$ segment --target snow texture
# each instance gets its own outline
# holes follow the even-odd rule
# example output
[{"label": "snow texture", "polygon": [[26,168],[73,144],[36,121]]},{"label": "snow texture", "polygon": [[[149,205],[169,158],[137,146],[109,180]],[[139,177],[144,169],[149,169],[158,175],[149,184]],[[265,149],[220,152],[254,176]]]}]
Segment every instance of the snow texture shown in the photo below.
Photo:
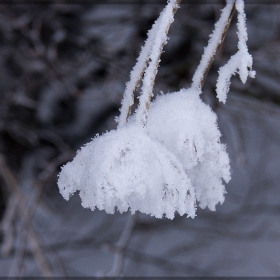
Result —
[{"label": "snow texture", "polygon": [[227,4],[223,9],[219,20],[216,22],[214,30],[210,36],[207,47],[205,48],[199,65],[196,70],[192,80],[192,87],[200,91],[201,91],[200,84],[204,74],[204,69],[207,69],[208,64],[210,63],[211,59],[215,54],[217,46],[221,42],[224,29],[228,22],[229,16],[233,5],[232,1],[227,1]]},{"label": "snow texture", "polygon": [[127,114],[129,113],[130,109],[134,102],[134,93],[137,88],[141,78],[145,70],[148,63],[149,56],[154,40],[156,34],[156,30],[158,29],[159,20],[162,14],[161,14],[159,18],[153,25],[151,29],[148,33],[148,37],[145,43],[140,52],[137,62],[132,70],[130,74],[130,81],[126,85],[122,102],[122,106],[120,111],[120,115],[117,120],[119,127],[125,126],[127,119]]},{"label": "snow texture", "polygon": [[235,6],[236,4],[236,9],[238,13],[237,23],[238,47],[238,52],[232,56],[226,64],[219,69],[219,76],[217,82],[216,88],[217,96],[220,102],[226,103],[227,94],[229,90],[231,76],[238,72],[240,78],[243,84],[247,81],[248,76],[254,78],[256,73],[252,69],[253,60],[251,55],[249,54],[246,42],[248,38],[246,26],[246,17],[244,9],[244,0],[237,0]]},{"label": "snow texture", "polygon": [[59,177],[58,184],[60,192],[67,201],[75,191],[79,191],[82,202],[82,206],[86,208],[104,210],[108,213],[114,213],[116,207],[121,212],[128,211],[129,207],[132,213],[138,210],[144,213],[160,218],[164,215],[168,218],[173,219],[175,211],[182,215],[186,214],[194,219],[196,207],[194,189],[179,160],[169,151],[164,146],[153,140],[145,133],[145,129],[136,123],[130,123],[122,128],[111,131],[99,137],[94,138],[91,142],[81,148],[72,162],[68,163],[63,167]]},{"label": "snow texture", "polygon": [[[215,53],[216,47],[220,42],[233,5],[228,1],[209,41],[193,79],[193,83],[191,89],[183,89],[178,92],[157,97],[155,101],[150,104],[150,100],[153,95],[153,88],[162,49],[167,41],[167,32],[174,19],[174,11],[177,7],[176,0],[170,0],[148,34],[148,38],[131,73],[131,81],[126,84],[118,128],[95,138],[89,143],[82,147],[72,162],[66,164],[59,175],[58,186],[63,197],[68,200],[74,192],[79,191],[83,206],[92,209],[104,210],[108,213],[114,213],[116,209],[122,212],[129,210],[133,213],[139,211],[160,218],[164,216],[173,219],[176,212],[194,218],[196,209],[196,200],[201,208],[207,207],[214,212],[217,203],[223,203],[225,191],[224,182],[228,183],[231,178],[229,160],[225,145],[220,142],[221,133],[218,128],[216,115],[209,106],[203,103],[199,96],[201,92],[200,82],[204,75],[204,71]],[[252,77],[256,74],[252,70],[252,57],[248,52],[246,43],[247,39],[246,20],[243,0],[237,0],[235,4],[238,12],[238,51],[219,71],[219,77],[217,83],[217,94],[220,101],[225,102],[230,83],[230,78],[238,69],[241,81],[245,83],[248,76]],[[134,115],[127,119],[133,100],[134,92],[142,78],[144,72],[142,90],[139,100],[139,105]]]},{"label": "snow texture", "polygon": [[171,0],[166,7],[162,13],[162,16],[159,18],[158,23],[159,25],[149,58],[150,62],[145,72],[143,80],[142,91],[139,100],[139,105],[138,109],[136,113],[136,117],[137,121],[145,125],[147,120],[150,100],[153,95],[153,89],[155,77],[157,73],[158,65],[160,61],[160,57],[163,47],[167,42],[167,33],[169,28],[171,24],[174,20],[173,10],[177,5],[175,0]]},{"label": "snow texture", "polygon": [[[136,64],[132,70],[130,74],[130,81],[126,85],[123,98],[120,116],[116,119],[120,128],[125,125],[129,111],[134,102],[134,98],[133,95],[136,90],[145,71],[145,76],[143,82],[142,93],[142,99],[149,99],[152,93],[153,87],[153,81],[152,77],[156,75],[157,68],[158,66],[157,61],[159,58],[163,45],[165,45],[167,41],[167,37],[166,30],[174,20],[173,10],[177,5],[175,0],[171,0],[164,9],[161,13],[158,19],[156,20],[151,29],[148,33],[148,37],[144,45],[141,50]],[[142,102],[143,106],[140,110],[144,117],[146,110],[146,102]],[[149,66],[147,70],[146,69],[148,62]]]},{"label": "snow texture", "polygon": [[224,201],[225,188],[222,181],[228,182],[230,178],[229,158],[225,150],[225,145],[220,143],[221,134],[218,128],[216,115],[209,106],[203,103],[196,89],[183,89],[178,92],[159,96],[151,105],[147,126],[148,134],[154,139],[161,143],[179,159],[183,166],[186,173],[191,180],[196,192],[196,198],[201,208],[207,207],[211,210],[215,211],[215,205]]},{"label": "snow texture", "polygon": [[[63,198],[68,199],[75,191],[79,191],[83,206],[93,210],[97,208],[113,214],[116,207],[121,213],[130,209],[132,213],[138,210],[144,213],[160,218],[164,215],[172,220],[176,211],[181,215],[186,214],[191,217],[195,217],[196,203],[194,189],[178,158],[162,145],[148,136],[145,127],[150,99],[152,95],[154,80],[157,70],[162,49],[167,41],[167,32],[170,25],[173,21],[173,11],[177,4],[175,0],[170,0],[158,19],[149,33],[149,37],[131,74],[131,80],[127,85],[124,96],[118,130],[114,130],[94,139],[80,150],[72,161],[64,166],[59,176],[58,185]],[[130,121],[127,125],[126,118],[133,101],[133,90],[137,85],[139,79],[146,63],[147,55],[149,59],[149,65],[145,71],[139,106],[136,112],[136,121]]]}]

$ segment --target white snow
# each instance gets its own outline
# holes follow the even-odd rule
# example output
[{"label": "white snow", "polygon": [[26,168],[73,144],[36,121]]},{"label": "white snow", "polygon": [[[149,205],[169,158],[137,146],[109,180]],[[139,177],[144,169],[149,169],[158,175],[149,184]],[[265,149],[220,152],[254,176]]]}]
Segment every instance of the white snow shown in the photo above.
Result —
[{"label": "white snow", "polygon": [[206,69],[211,59],[215,54],[216,48],[220,43],[221,42],[224,29],[228,21],[229,16],[233,5],[233,1],[227,1],[227,5],[222,9],[222,12],[219,20],[216,22],[214,30],[210,36],[207,47],[205,48],[199,65],[196,70],[192,80],[192,87],[199,90],[199,94],[200,92],[200,84],[204,74],[204,69]]},{"label": "white snow", "polygon": [[[134,102],[134,93],[139,85],[141,79],[145,71],[145,76],[143,80],[142,94],[141,98],[145,100],[149,99],[153,89],[153,82],[152,77],[156,75],[158,65],[157,60],[160,56],[162,47],[167,43],[167,37],[166,30],[174,20],[173,14],[173,10],[177,5],[175,0],[170,0],[167,5],[153,25],[151,29],[148,33],[148,37],[144,45],[141,50],[136,64],[132,70],[130,74],[130,81],[126,85],[122,102],[122,106],[120,112],[120,116],[116,119],[120,128],[125,125],[130,108]],[[140,102],[140,111],[144,115],[146,111],[146,102]],[[146,68],[149,62],[148,70]]]},{"label": "white snow", "polygon": [[148,134],[154,139],[161,143],[179,159],[183,166],[186,173],[191,180],[196,192],[196,197],[201,208],[207,207],[214,212],[216,203],[223,203],[225,190],[222,179],[227,183],[230,179],[230,174],[229,159],[225,149],[225,145],[220,143],[221,134],[218,128],[216,115],[209,106],[202,102],[197,91],[193,89],[182,89],[181,91],[159,96],[151,105],[147,126]]},{"label": "white snow", "polygon": [[139,105],[138,109],[136,113],[136,117],[137,121],[145,125],[148,115],[149,106],[149,102],[153,94],[153,89],[155,77],[157,73],[158,65],[160,61],[160,57],[162,50],[163,46],[167,43],[167,32],[169,27],[174,20],[173,14],[173,10],[176,6],[176,0],[171,0],[168,4],[164,10],[161,14],[161,17],[157,20],[158,24],[158,27],[149,58],[150,62],[145,72],[143,80],[142,92],[139,101]]},{"label": "white snow", "polygon": [[251,55],[249,54],[246,42],[248,38],[246,24],[246,17],[244,9],[244,0],[237,0],[235,6],[236,4],[236,9],[238,13],[237,23],[238,47],[238,52],[232,56],[226,64],[219,69],[219,76],[217,80],[216,88],[217,96],[220,102],[226,103],[227,94],[229,90],[231,77],[237,73],[238,73],[242,83],[246,83],[248,76],[255,78],[255,71],[252,70],[253,60]]},{"label": "white snow", "polygon": [[[148,109],[148,104],[152,95],[154,81],[156,74],[162,49],[167,41],[167,32],[170,25],[173,21],[173,10],[177,5],[175,0],[170,0],[151,30],[145,45],[131,74],[131,80],[127,85],[124,95],[118,129],[114,130],[94,139],[80,150],[72,162],[66,164],[59,175],[58,186],[63,197],[68,200],[75,191],[79,191],[83,206],[87,208],[104,210],[108,213],[114,213],[116,207],[121,212],[130,210],[133,214],[137,210],[160,218],[164,215],[172,220],[176,211],[181,215],[186,214],[191,217],[195,217],[196,203],[194,189],[178,158],[162,145],[148,136],[145,127]],[[141,79],[141,72],[145,68],[147,57],[149,61],[149,65],[145,71],[143,81],[142,92],[136,114],[136,121],[131,121],[127,124],[126,119],[129,108],[133,103],[133,91],[137,87],[138,79]]]},{"label": "white snow", "polygon": [[[153,88],[162,50],[167,41],[167,32],[174,19],[174,11],[177,7],[176,0],[170,0],[148,34],[148,38],[131,73],[131,79],[127,84],[124,94],[118,128],[95,138],[89,143],[82,147],[72,162],[66,164],[59,175],[58,186],[63,197],[68,200],[74,192],[79,191],[83,206],[92,210],[96,208],[113,214],[117,210],[123,212],[129,210],[133,213],[139,211],[160,218],[164,216],[173,219],[176,212],[194,218],[196,209],[196,200],[201,208],[207,207],[214,212],[217,203],[223,203],[225,191],[224,182],[228,183],[231,177],[228,156],[225,145],[220,142],[221,134],[217,125],[217,116],[199,97],[201,91],[200,84],[204,71],[211,60],[220,41],[232,7],[232,2],[228,1],[212,34],[193,79],[192,87],[158,97],[150,105],[150,100],[153,95]],[[238,50],[220,70],[217,85],[217,95],[220,101],[225,102],[230,83],[230,78],[238,71],[241,80],[244,84],[249,76],[253,77],[255,73],[252,69],[252,57],[248,52],[246,43],[247,39],[246,20],[243,0],[236,0],[236,7],[238,14]],[[134,93],[142,78],[143,84],[138,107],[135,114],[127,119],[134,97]]]},{"label": "white snow", "polygon": [[82,202],[82,206],[86,208],[104,210],[108,213],[115,213],[115,206],[121,212],[128,211],[128,208],[133,213],[137,210],[150,215],[160,218],[164,215],[168,218],[173,219],[176,210],[181,215],[186,214],[194,219],[196,206],[195,200],[194,189],[179,160],[161,144],[151,139],[145,132],[141,125],[134,123],[130,123],[122,128],[114,130],[94,139],[80,150],[72,162],[66,164],[63,168],[59,176],[58,185],[61,193],[66,200],[76,191],[80,191],[80,195]]}]

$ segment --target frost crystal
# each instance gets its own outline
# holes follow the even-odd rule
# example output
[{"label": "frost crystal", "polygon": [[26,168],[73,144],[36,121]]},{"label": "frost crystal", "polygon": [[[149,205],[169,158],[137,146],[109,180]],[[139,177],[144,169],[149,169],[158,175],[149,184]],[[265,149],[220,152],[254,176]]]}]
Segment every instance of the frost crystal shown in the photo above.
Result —
[{"label": "frost crystal", "polygon": [[[164,215],[172,220],[176,211],[181,215],[186,214],[191,217],[195,217],[196,203],[194,189],[181,163],[176,156],[160,143],[152,139],[147,135],[145,126],[156,73],[162,48],[167,43],[167,32],[173,20],[173,15],[178,6],[176,0],[170,0],[151,30],[147,41],[131,74],[131,81],[126,85],[118,129],[114,130],[94,139],[80,150],[72,161],[64,166],[59,176],[58,185],[63,198],[68,199],[75,191],[79,191],[83,206],[93,210],[97,208],[113,214],[116,208],[121,212],[129,210],[133,213],[138,210],[159,218]],[[127,113],[133,102],[133,91],[137,86],[137,76],[141,76],[140,70],[144,71],[147,61],[149,58],[149,65],[145,71],[143,81],[142,92],[139,102],[139,106],[136,112],[136,121],[130,121],[126,124]]]},{"label": "frost crystal", "polygon": [[[150,100],[153,94],[153,86],[163,46],[167,41],[167,32],[173,20],[173,15],[178,7],[176,0],[169,0],[167,5],[153,26],[136,64],[131,73],[131,80],[126,86],[120,115],[118,128],[95,138],[81,149],[73,160],[62,168],[58,181],[59,190],[67,201],[74,192],[79,191],[83,206],[87,208],[104,210],[108,213],[114,213],[116,209],[122,212],[129,210],[133,213],[139,211],[160,218],[164,216],[173,219],[176,212],[194,218],[196,209],[196,200],[201,208],[207,207],[214,211],[217,203],[223,203],[225,191],[224,183],[230,180],[230,173],[229,158],[224,145],[220,143],[221,134],[218,128],[216,115],[200,98],[202,79],[214,56],[230,14],[233,9],[233,4],[228,1],[217,24],[197,70],[194,75],[192,87],[175,93],[163,95],[150,104]],[[246,43],[247,35],[243,0],[237,0],[235,4],[238,12],[238,51],[219,71],[219,77],[217,83],[217,93],[219,100],[225,102],[231,77],[238,69],[240,78],[244,84],[249,76],[253,77],[255,73],[252,69],[252,58],[248,51]],[[139,105],[134,116],[127,120],[134,97],[134,92],[138,86],[143,78],[142,92],[139,101]]]},{"label": "frost crystal", "polygon": [[[151,29],[148,33],[148,37],[144,45],[141,50],[136,64],[132,70],[130,74],[130,81],[126,85],[119,118],[117,118],[118,123],[119,127],[124,126],[127,120],[127,112],[130,113],[130,107],[134,104],[134,99],[133,95],[139,85],[141,79],[144,73],[145,72],[145,75],[143,83],[141,99],[148,100],[147,95],[151,95],[153,88],[153,81],[150,80],[154,78],[158,66],[157,63],[157,59],[159,58],[162,48],[167,42],[167,30],[170,25],[174,20],[173,10],[177,8],[176,0],[170,0],[158,18],[154,23]],[[145,106],[146,106],[145,102],[139,102],[142,107],[138,112],[146,111]],[[145,71],[145,70],[150,59],[150,63],[148,69]]]},{"label": "frost crystal", "polygon": [[204,74],[204,69],[206,69],[211,60],[214,56],[216,52],[217,45],[221,43],[224,30],[225,26],[228,24],[228,20],[232,9],[233,3],[232,1],[227,1],[227,5],[223,8],[221,14],[220,19],[216,22],[214,30],[210,36],[207,47],[205,49],[198,67],[197,68],[193,77],[192,82],[192,88],[196,89],[201,90],[201,85],[200,84]]},{"label": "frost crystal", "polygon": [[222,179],[227,183],[230,179],[230,174],[229,159],[224,145],[220,143],[220,138],[221,134],[217,126],[215,113],[210,108],[210,107],[202,102],[197,91],[193,89],[182,89],[181,91],[174,93],[159,96],[151,105],[147,126],[148,133],[154,139],[161,143],[173,153],[181,162],[188,177],[190,177],[196,192],[196,197],[201,208],[207,207],[211,210],[215,210],[215,204],[224,202],[224,196],[225,190]]},{"label": "frost crystal", "polygon": [[[157,35],[154,41],[154,43],[149,56],[150,62],[147,68],[143,79],[142,92],[139,99],[139,106],[138,110],[136,114],[137,121],[145,125],[147,119],[150,101],[150,100],[153,95],[153,90],[154,82],[163,46],[167,43],[167,32],[169,27],[174,20],[173,17],[173,10],[176,5],[176,1],[174,0],[167,5],[165,9],[162,13],[162,16],[157,20],[159,25],[157,31]],[[173,5],[170,4],[173,2]]]},{"label": "frost crystal", "polygon": [[216,90],[219,101],[225,103],[229,89],[231,76],[235,75],[235,73],[238,73],[242,83],[246,83],[248,75],[253,78],[255,77],[255,73],[252,69],[253,60],[251,55],[249,54],[246,42],[248,38],[246,26],[246,16],[244,10],[244,0],[237,0],[235,5],[238,12],[237,32],[238,38],[238,52],[232,56],[226,64],[219,69],[219,76],[217,81]]},{"label": "frost crystal", "polygon": [[60,191],[64,198],[68,200],[71,194],[78,190],[82,201],[82,206],[86,208],[104,210],[108,213],[114,213],[116,207],[121,212],[127,211],[130,207],[132,213],[138,210],[144,213],[160,218],[165,214],[167,218],[173,219],[176,210],[181,215],[186,214],[194,219],[195,213],[195,199],[194,190],[179,160],[169,151],[164,146],[153,140],[147,135],[142,127],[134,123],[130,123],[120,129],[114,130],[94,139],[80,150],[72,162],[68,163],[63,167],[59,177],[58,184]]}]

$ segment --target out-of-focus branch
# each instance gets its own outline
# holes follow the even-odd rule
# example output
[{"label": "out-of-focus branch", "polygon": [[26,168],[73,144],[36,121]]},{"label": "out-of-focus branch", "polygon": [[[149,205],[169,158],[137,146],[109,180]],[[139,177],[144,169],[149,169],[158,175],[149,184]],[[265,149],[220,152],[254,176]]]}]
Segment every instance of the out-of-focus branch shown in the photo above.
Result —
[{"label": "out-of-focus branch", "polygon": [[122,273],[124,264],[125,252],[125,251],[130,240],[132,236],[133,230],[137,220],[138,214],[136,213],[133,215],[129,216],[125,226],[119,239],[117,243],[116,248],[114,259],[113,267],[111,271],[108,274],[108,276],[114,276],[112,277],[120,276]]},{"label": "out-of-focus branch", "polygon": [[[21,215],[28,215],[29,211],[27,208],[28,203],[24,195],[19,187],[15,176],[12,172],[8,166],[4,157],[1,153],[0,155],[0,173],[7,186],[11,191],[12,195],[14,195],[18,201],[18,205],[19,209],[18,213]],[[43,276],[49,277],[53,276],[53,274],[49,264],[43,253],[43,252],[40,246],[39,240],[35,232],[31,226],[28,231],[28,240],[30,244],[33,255],[37,262]]]},{"label": "out-of-focus branch", "polygon": [[0,254],[6,256],[4,255],[8,255],[11,253],[14,241],[14,234],[13,223],[15,218],[17,206],[19,202],[19,198],[16,196],[11,195],[8,201],[7,207],[1,222],[0,227],[1,230],[3,235],[3,242],[1,245],[0,250]]}]

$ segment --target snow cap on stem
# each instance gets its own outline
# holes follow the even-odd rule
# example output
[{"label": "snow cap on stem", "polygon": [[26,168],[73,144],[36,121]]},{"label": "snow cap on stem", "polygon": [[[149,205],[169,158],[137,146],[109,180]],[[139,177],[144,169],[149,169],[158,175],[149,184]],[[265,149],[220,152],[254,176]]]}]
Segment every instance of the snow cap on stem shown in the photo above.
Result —
[{"label": "snow cap on stem", "polygon": [[170,0],[162,13],[160,18],[158,20],[158,26],[157,35],[154,39],[154,43],[149,56],[149,65],[146,70],[144,76],[143,80],[142,91],[139,100],[139,105],[138,109],[136,113],[136,120],[144,125],[145,125],[148,117],[148,112],[150,104],[150,101],[153,95],[153,91],[154,83],[158,68],[163,47],[167,42],[167,36],[170,26],[174,20],[174,14],[177,8],[178,8],[177,3],[178,1],[174,0]]},{"label": "snow cap on stem", "polygon": [[114,213],[116,209],[122,212],[127,211],[130,209],[132,213],[139,211],[160,218],[164,215],[168,218],[173,219],[176,211],[181,215],[186,214],[194,219],[195,215],[195,197],[194,190],[178,159],[169,151],[165,147],[149,137],[141,126],[134,123],[130,123],[120,129],[114,130],[94,139],[80,150],[72,162],[66,164],[63,168],[59,176],[58,185],[61,193],[66,200],[76,191],[80,191],[80,195],[82,202],[82,206],[86,208],[104,210],[108,213]]},{"label": "snow cap on stem", "polygon": [[161,143],[179,159],[196,192],[196,198],[201,208],[207,207],[214,211],[217,203],[223,203],[224,199],[225,189],[223,181],[228,182],[230,179],[230,174],[229,157],[225,150],[225,145],[220,143],[221,134],[217,125],[217,116],[207,104],[203,103],[200,98],[197,90],[192,89],[183,89],[178,92],[158,96],[155,101],[151,103],[147,125],[148,134],[154,139]]},{"label": "snow cap on stem", "polygon": [[205,81],[206,75],[207,75],[216,54],[224,39],[230,24],[234,11],[234,0],[227,0],[227,4],[222,10],[220,18],[216,23],[213,31],[208,42],[208,44],[205,48],[200,62],[196,70],[192,80],[192,88],[196,89],[199,94],[201,93],[201,89]]},{"label": "snow cap on stem", "polygon": [[[124,126],[129,116],[131,108],[134,102],[134,94],[139,85],[142,78],[145,72],[145,77],[143,82],[142,93],[144,93],[143,99],[145,99],[140,110],[144,116],[147,112],[145,108],[149,107],[149,101],[152,95],[152,91],[155,77],[157,73],[157,69],[163,46],[167,43],[167,34],[170,26],[174,20],[174,15],[178,8],[181,0],[169,0],[167,5],[162,12],[149,31],[147,40],[141,50],[136,63],[130,74],[130,81],[126,85],[122,102],[122,106],[120,110],[120,115],[117,119],[118,127]],[[146,70],[148,63],[150,68]]]},{"label": "snow cap on stem", "polygon": [[249,54],[247,44],[246,44],[248,37],[246,25],[246,17],[244,9],[244,0],[236,0],[236,9],[238,13],[237,22],[238,47],[238,52],[232,56],[226,64],[219,69],[219,75],[217,81],[216,88],[217,96],[220,102],[226,103],[227,94],[229,90],[231,77],[237,73],[239,74],[240,79],[244,84],[247,80],[248,76],[254,78],[256,72],[252,70],[253,60],[252,56]]}]

